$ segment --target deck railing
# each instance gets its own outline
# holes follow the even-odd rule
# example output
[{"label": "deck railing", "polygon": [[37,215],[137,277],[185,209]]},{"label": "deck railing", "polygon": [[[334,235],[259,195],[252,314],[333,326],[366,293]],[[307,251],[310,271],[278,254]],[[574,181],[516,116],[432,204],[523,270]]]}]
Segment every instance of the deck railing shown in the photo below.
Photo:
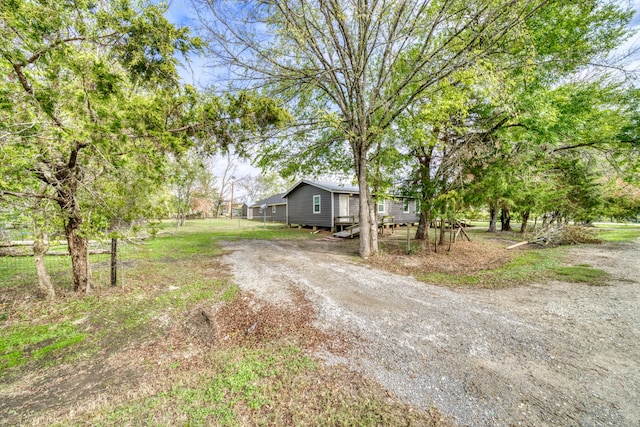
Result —
[{"label": "deck railing", "polygon": [[334,217],[334,221],[335,225],[353,225],[358,223],[358,217],[355,215],[350,215],[348,216],[338,216]]}]

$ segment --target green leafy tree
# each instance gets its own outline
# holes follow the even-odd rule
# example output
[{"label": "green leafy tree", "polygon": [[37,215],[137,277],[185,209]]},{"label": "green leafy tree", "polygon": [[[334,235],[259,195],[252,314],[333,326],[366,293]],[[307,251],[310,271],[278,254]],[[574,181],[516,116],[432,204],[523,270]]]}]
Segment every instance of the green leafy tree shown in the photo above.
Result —
[{"label": "green leafy tree", "polygon": [[[510,230],[511,210],[520,208],[523,220],[530,215],[530,209],[542,206],[536,200],[551,199],[540,192],[557,188],[557,174],[547,172],[547,165],[566,151],[590,148],[607,149],[609,153],[621,152],[619,132],[630,123],[621,110],[623,96],[613,94],[615,86],[596,78],[586,84],[572,83],[573,73],[603,57],[630,34],[626,27],[632,13],[608,2],[591,1],[578,4],[554,3],[523,19],[519,40],[505,40],[502,50],[466,71],[476,71],[471,75],[464,72],[455,73],[439,83],[439,96],[430,98],[416,109],[407,111],[399,121],[406,152],[413,158],[408,190],[420,194],[423,199],[421,221],[417,238],[428,238],[428,223],[433,214],[434,205],[431,201],[452,190],[467,187],[466,200],[476,199],[488,204],[491,218],[489,231],[495,231],[499,212],[503,230]],[[531,192],[526,179],[545,183]],[[608,70],[613,64],[605,63]]]},{"label": "green leafy tree", "polygon": [[[143,186],[162,182],[167,153],[179,154],[195,144],[204,153],[240,144],[287,115],[273,100],[247,93],[221,97],[178,84],[176,53],[184,55],[202,46],[200,39],[190,37],[188,28],[176,28],[165,19],[166,5],[124,0],[109,2],[9,0],[0,4],[0,72],[7,77],[0,81],[0,131],[3,135],[0,192],[1,197],[48,198],[58,204],[72,260],[74,287],[79,292],[89,292],[88,238],[92,229],[106,227],[118,220],[138,216],[150,203],[131,201],[135,196],[144,196]],[[133,179],[125,185],[136,191],[127,194],[120,179]],[[42,183],[48,191],[36,192]]]},{"label": "green leafy tree", "polygon": [[[111,176],[124,163],[139,162],[153,168],[164,152],[178,147],[187,136],[171,127],[183,123],[183,111],[179,111],[175,52],[185,53],[199,45],[198,39],[189,38],[188,30],[175,28],[163,16],[164,8],[150,4],[133,5],[128,1],[102,3],[10,0],[0,5],[0,71],[5,77],[0,84],[3,157],[10,159],[1,166],[4,178],[0,190],[4,196],[36,198],[45,197],[56,202],[60,211],[72,261],[75,291],[88,292],[89,286],[87,213],[82,206],[102,176]],[[36,192],[36,182],[47,187],[46,192]]]},{"label": "green leafy tree", "polygon": [[538,169],[538,175],[553,185],[547,187],[556,194],[555,198],[548,197],[546,205],[558,216],[587,223],[599,216],[603,204],[604,188],[600,183],[608,176],[626,176],[637,163],[636,143],[627,131],[634,121],[634,111],[628,105],[635,91],[622,83],[597,80],[589,82],[574,82],[543,90],[544,102],[539,102],[545,118],[531,113],[521,116],[521,127],[505,134],[512,138],[530,142],[533,149],[528,156]]},{"label": "green leafy tree", "polygon": [[609,218],[623,221],[632,220],[637,222],[640,215],[640,187],[634,184],[619,179],[605,179],[604,184],[607,190],[605,191],[604,200],[603,216]]}]

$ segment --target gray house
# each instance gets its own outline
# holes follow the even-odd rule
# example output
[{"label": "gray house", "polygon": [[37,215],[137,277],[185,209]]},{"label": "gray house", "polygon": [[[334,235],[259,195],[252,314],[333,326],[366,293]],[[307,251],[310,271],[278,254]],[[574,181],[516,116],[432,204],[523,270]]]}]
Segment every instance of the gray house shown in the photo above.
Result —
[{"label": "gray house", "polygon": [[[344,226],[351,225],[358,222],[359,208],[359,187],[342,184],[316,182],[303,179],[298,182],[288,191],[281,196],[286,200],[287,212],[286,223],[306,226],[310,226],[334,229]],[[378,201],[377,212],[379,217],[393,217],[393,222],[399,224],[419,221],[419,207],[415,199],[405,198],[394,198],[394,199]]]},{"label": "gray house", "polygon": [[266,221],[275,222],[279,222],[286,223],[287,200],[283,198],[284,193],[281,194],[277,194],[265,199],[259,201],[249,206],[247,210],[247,219],[262,220],[266,219]]}]

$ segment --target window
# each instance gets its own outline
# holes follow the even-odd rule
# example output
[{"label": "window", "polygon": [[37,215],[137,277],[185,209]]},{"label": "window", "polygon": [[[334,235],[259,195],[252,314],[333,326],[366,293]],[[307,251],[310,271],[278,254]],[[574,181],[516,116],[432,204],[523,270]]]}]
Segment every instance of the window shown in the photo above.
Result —
[{"label": "window", "polygon": [[403,201],[403,212],[405,213],[409,213],[410,211],[410,199],[406,198],[404,198]]},{"label": "window", "polygon": [[377,205],[377,212],[380,213],[384,214],[385,212],[385,201],[383,200],[378,200]]},{"label": "window", "polygon": [[321,213],[321,196],[319,195],[314,195],[313,198],[313,213],[316,214]]},{"label": "window", "polygon": [[271,207],[273,208],[272,209],[271,211],[274,215],[277,211],[277,209],[275,205]]}]

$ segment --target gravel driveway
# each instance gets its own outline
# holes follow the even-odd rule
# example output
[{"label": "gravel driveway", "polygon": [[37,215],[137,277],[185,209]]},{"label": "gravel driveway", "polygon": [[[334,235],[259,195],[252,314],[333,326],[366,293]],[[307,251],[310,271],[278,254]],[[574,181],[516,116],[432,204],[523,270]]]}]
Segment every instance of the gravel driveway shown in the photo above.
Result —
[{"label": "gravel driveway", "polygon": [[358,264],[357,259],[340,250],[340,243],[312,241],[242,241],[225,243],[225,248],[232,251],[225,259],[242,289],[281,304],[292,304],[288,291],[293,287],[301,288],[315,305],[321,326],[341,329],[354,338],[354,346],[348,358],[327,354],[320,355],[331,363],[344,363],[378,381],[403,401],[421,408],[435,407],[462,425],[477,426],[546,425],[579,426],[640,426],[640,285],[636,281],[640,276],[640,241],[630,244],[586,246],[572,249],[577,262],[608,270],[613,276],[609,286],[592,286],[554,282],[497,290],[457,290],[425,284],[409,277],[397,275]]}]

